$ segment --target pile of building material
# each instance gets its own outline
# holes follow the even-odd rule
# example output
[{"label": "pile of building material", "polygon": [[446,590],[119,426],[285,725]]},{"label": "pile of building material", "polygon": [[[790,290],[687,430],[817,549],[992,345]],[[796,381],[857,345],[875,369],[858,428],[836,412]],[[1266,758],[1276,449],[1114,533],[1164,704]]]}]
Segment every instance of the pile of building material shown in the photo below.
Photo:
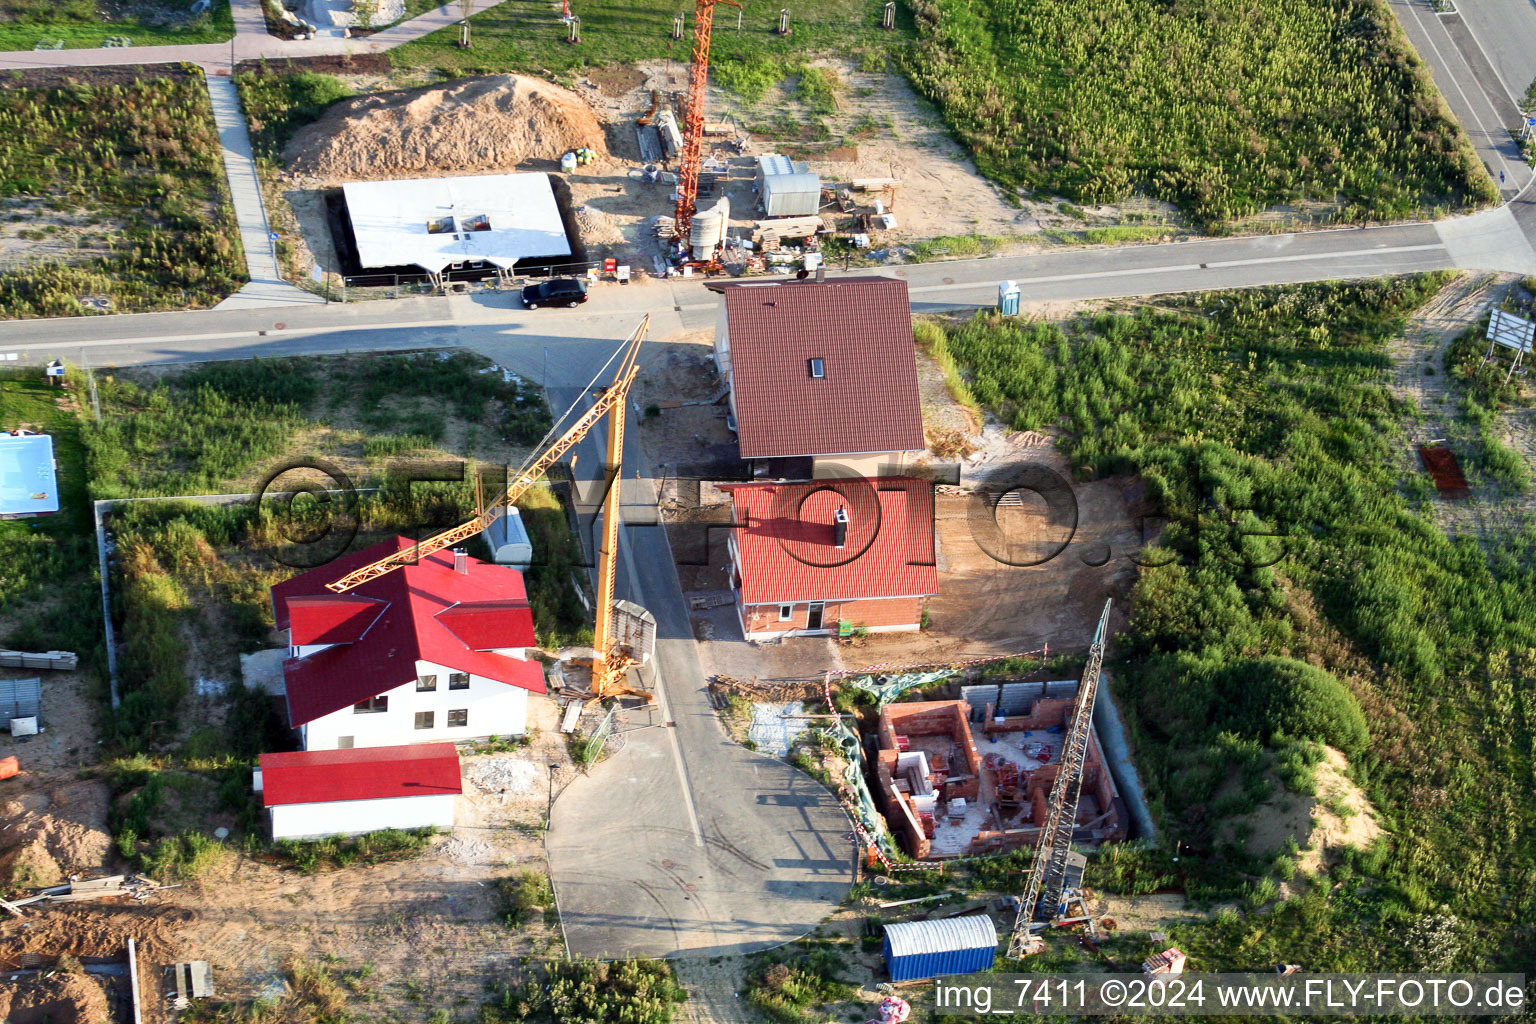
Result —
[{"label": "pile of building material", "polygon": [[22,909],[33,905],[76,902],[126,896],[142,903],[164,888],[176,888],[180,886],[166,886],[143,876],[112,875],[91,879],[73,881],[39,890],[32,895],[11,901],[0,900],[0,909],[16,916],[23,916]]},{"label": "pile of building material", "polygon": [[558,161],[563,154],[584,147],[606,157],[605,135],[595,112],[574,92],[540,79],[514,75],[493,75],[399,92],[368,95],[334,105],[322,118],[301,130],[284,150],[290,171],[333,182],[410,177],[442,173],[457,175],[512,168],[531,160]]},{"label": "pile of building material", "polygon": [[525,758],[513,756],[494,756],[471,761],[467,764],[466,773],[469,781],[480,790],[495,794],[521,795],[533,790],[541,775],[539,768],[533,763]]},{"label": "pile of building material", "polygon": [[44,653],[32,653],[0,649],[0,667],[13,668],[72,671],[77,668],[78,658],[76,652],[52,651]]},{"label": "pile of building material", "polygon": [[752,240],[770,251],[787,239],[798,239],[813,238],[824,226],[820,217],[815,215],[754,221]]}]

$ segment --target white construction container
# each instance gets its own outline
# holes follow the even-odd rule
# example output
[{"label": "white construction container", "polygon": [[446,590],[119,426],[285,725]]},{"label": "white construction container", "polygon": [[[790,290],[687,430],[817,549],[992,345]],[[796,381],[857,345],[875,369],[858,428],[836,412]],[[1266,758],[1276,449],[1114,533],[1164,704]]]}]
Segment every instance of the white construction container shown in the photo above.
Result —
[{"label": "white construction container", "polygon": [[504,514],[497,516],[482,534],[490,550],[493,562],[522,570],[531,565],[533,557],[531,539],[516,507],[508,507]]}]

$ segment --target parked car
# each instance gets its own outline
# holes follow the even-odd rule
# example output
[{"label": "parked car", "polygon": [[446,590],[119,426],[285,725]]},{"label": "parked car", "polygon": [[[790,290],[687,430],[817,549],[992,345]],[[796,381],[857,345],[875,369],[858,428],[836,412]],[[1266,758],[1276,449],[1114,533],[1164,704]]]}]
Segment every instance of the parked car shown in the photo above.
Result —
[{"label": "parked car", "polygon": [[548,280],[525,286],[520,294],[524,305],[529,309],[536,309],[541,306],[564,305],[573,308],[588,299],[586,282],[579,279],[562,278]]}]

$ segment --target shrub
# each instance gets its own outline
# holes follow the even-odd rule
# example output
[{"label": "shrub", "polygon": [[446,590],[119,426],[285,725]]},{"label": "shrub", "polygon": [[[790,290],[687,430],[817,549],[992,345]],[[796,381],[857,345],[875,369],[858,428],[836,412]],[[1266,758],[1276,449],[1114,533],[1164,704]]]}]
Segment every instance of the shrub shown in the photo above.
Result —
[{"label": "shrub", "polygon": [[1351,756],[1359,754],[1370,740],[1364,716],[1357,701],[1345,686],[1325,670],[1287,658],[1268,658],[1239,661],[1220,671],[1215,686],[1225,705],[1225,720],[1242,733],[1268,741],[1282,733],[1333,745]]},{"label": "shrub", "polygon": [[200,833],[187,833],[182,835],[161,840],[143,859],[144,871],[160,883],[193,880],[226,861],[233,852],[223,843]]},{"label": "shrub", "polygon": [[497,882],[497,891],[499,911],[505,923],[510,927],[521,929],[535,913],[542,913],[552,910],[555,904],[554,893],[548,876],[539,871],[525,870],[510,878],[502,879]]},{"label": "shrub", "polygon": [[480,1024],[607,1024],[617,1021],[627,1024],[670,1024],[675,1005],[686,1000],[688,994],[677,984],[671,964],[662,960],[625,960],[606,962],[580,960],[548,962],[535,976],[516,983],[503,983],[493,988],[494,996],[481,1009]]},{"label": "shrub", "polygon": [[806,1011],[814,1006],[853,998],[856,989],[840,978],[841,959],[833,949],[813,946],[798,952],[767,954],[748,974],[746,988],[748,1002],[774,1020],[788,1024],[796,1024],[805,1018]]}]

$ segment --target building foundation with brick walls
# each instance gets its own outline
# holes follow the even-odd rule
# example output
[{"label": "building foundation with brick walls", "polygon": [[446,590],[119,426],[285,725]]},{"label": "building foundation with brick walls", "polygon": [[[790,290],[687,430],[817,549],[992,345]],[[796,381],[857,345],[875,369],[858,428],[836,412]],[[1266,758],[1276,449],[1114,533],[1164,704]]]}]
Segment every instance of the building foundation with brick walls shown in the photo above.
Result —
[{"label": "building foundation with brick walls", "polygon": [[[1074,682],[1019,684],[1039,688],[1039,696],[1023,705],[1024,714],[997,716],[991,702],[964,700],[894,703],[882,709],[878,724],[874,790],[889,827],[907,854],[922,860],[1000,853],[1039,843],[1051,788],[1057,777],[1064,733],[1075,698]],[[1096,734],[1090,734],[1077,817],[1076,842],[1090,842],[1125,839],[1130,816],[1106,765]],[[967,686],[966,691],[992,689]]]}]

